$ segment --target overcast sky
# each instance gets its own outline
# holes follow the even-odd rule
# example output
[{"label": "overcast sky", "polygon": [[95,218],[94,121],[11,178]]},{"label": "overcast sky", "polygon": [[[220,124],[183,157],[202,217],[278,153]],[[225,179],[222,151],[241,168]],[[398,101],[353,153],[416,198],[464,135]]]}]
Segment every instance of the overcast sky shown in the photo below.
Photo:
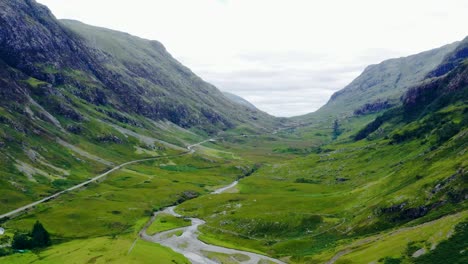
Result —
[{"label": "overcast sky", "polygon": [[127,32],[144,38],[157,40],[163,43],[172,55],[204,79],[221,89],[242,96],[264,111],[277,116],[292,116],[311,112],[324,105],[334,91],[339,90],[360,74],[367,65],[378,63],[385,59],[413,54],[459,40],[468,35],[468,1],[463,0],[324,0],[109,0],[37,0],[49,7],[58,18],[76,19],[86,23]]}]

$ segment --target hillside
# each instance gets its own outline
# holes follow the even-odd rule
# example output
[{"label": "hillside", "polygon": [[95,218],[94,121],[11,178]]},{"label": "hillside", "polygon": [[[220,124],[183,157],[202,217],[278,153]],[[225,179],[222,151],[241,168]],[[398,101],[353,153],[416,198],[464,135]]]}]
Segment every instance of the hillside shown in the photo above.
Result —
[{"label": "hillside", "polygon": [[223,92],[223,95],[233,102],[237,103],[238,104],[242,105],[251,109],[257,109],[254,105],[245,99],[237,95],[227,92]]},{"label": "hillside", "polygon": [[[44,84],[39,87],[44,93],[42,97],[45,101],[52,95],[67,99],[72,96],[98,108],[105,105],[117,111],[140,115],[155,120],[166,120],[185,128],[194,127],[211,132],[232,128],[241,123],[270,124],[274,120],[267,114],[244,107],[240,108],[226,99],[218,89],[202,80],[174,59],[159,42],[146,40],[115,31],[88,26],[78,22],[68,21],[58,22],[47,8],[32,1],[15,0],[13,1],[1,1],[1,49],[0,59],[9,66]],[[50,109],[65,109],[78,120],[81,112],[68,103],[51,101]],[[63,111],[50,111],[54,115],[64,115]]]},{"label": "hillside", "polygon": [[[292,263],[438,263],[441,259],[450,257],[455,264],[467,259],[464,250],[447,250],[450,245],[458,249],[466,247],[466,242],[456,246],[457,241],[466,237],[467,204],[468,118],[468,65],[465,60],[441,78],[428,79],[405,92],[399,105],[382,112],[370,122],[360,125],[367,117],[355,116],[348,122],[354,126],[339,136],[336,141],[305,150],[302,157],[264,165],[256,173],[240,182],[237,193],[223,195],[215,200],[209,196],[186,202],[178,208],[180,214],[201,217],[208,223],[201,228],[204,241],[236,248],[247,248],[280,257]],[[331,128],[327,130],[314,128],[311,133],[332,134]],[[283,131],[282,136],[295,136],[297,131]],[[458,233],[451,238],[456,229]],[[430,260],[435,255],[438,259]]]},{"label": "hillside", "polygon": [[461,64],[468,56],[468,37],[467,37],[463,40],[462,40],[460,44],[452,51],[447,54],[444,58],[440,65],[439,65],[428,74],[427,77],[431,78],[432,77],[438,77],[448,73],[449,72]]},{"label": "hillside", "polygon": [[232,128],[240,123],[255,126],[263,125],[267,126],[274,122],[272,117],[261,111],[247,107],[240,107],[225,98],[218,89],[204,81],[174,59],[159,42],[146,40],[120,32],[86,25],[77,21],[63,20],[59,23],[78,34],[91,49],[96,49],[107,55],[106,59],[102,62],[105,68],[115,75],[119,76],[124,84],[131,82],[131,86],[124,88],[128,101],[129,91],[134,91],[137,100],[142,100],[141,104],[133,102],[127,106],[136,113],[156,119],[166,119],[182,127],[189,127],[196,126],[204,130],[214,125],[218,130]]},{"label": "hillside", "polygon": [[186,151],[186,146],[226,130],[264,131],[270,129],[278,120],[258,110],[241,106],[226,99],[218,89],[202,80],[174,59],[159,42],[141,39],[124,33],[90,26],[74,21],[58,21],[46,7],[31,0],[0,0],[0,141],[0,193],[3,198],[0,214],[69,187],[118,164],[132,160]]},{"label": "hillside", "polygon": [[341,118],[353,115],[356,111],[359,113],[370,113],[386,109],[394,105],[398,104],[400,96],[411,87],[417,84],[421,81],[442,62],[446,55],[455,49],[459,43],[457,42],[442,47],[406,57],[386,60],[378,64],[369,66],[355,79],[348,85],[341,90],[333,94],[327,104],[315,112],[307,115],[295,118],[303,121]]}]

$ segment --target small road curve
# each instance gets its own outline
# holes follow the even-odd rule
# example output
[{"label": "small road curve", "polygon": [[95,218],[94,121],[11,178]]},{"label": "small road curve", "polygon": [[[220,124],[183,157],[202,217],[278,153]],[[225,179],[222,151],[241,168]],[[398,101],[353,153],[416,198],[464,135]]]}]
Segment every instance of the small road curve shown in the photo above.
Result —
[{"label": "small road curve", "polygon": [[[164,214],[169,214],[178,217],[182,217],[174,211],[175,206],[172,206],[160,211],[155,212],[153,216],[150,220],[140,232],[139,234],[142,239],[151,242],[157,243],[168,247],[177,252],[182,254],[194,264],[216,264],[218,263],[204,255],[204,252],[211,252],[232,255],[231,259],[233,263],[252,264],[260,263],[263,261],[280,264],[285,264],[282,261],[266,256],[260,254],[212,245],[203,242],[198,239],[198,227],[206,222],[197,218],[190,218],[191,222],[191,226],[165,231],[152,235],[148,235],[146,231],[149,226],[154,222],[159,215]],[[236,181],[229,185],[212,192],[212,194],[219,194],[237,185],[238,181]],[[243,255],[245,260],[239,260],[235,259],[234,255]],[[179,231],[182,231],[182,235],[178,236],[174,234]]]},{"label": "small road curve", "polygon": [[216,190],[211,194],[220,194],[237,185],[238,183],[238,181],[235,181],[229,185]]},{"label": "small road curve", "polygon": [[180,154],[167,156],[161,156],[155,157],[136,160],[127,162],[114,167],[111,169],[101,174],[86,181],[69,188],[61,191],[37,201],[21,207],[4,214],[0,215],[0,220],[6,218],[11,218],[21,213],[33,208],[38,205],[48,201],[52,200],[65,193],[70,192],[83,187],[91,183],[96,182],[101,179],[105,177],[111,173],[120,169],[126,166],[137,163],[165,158],[169,158],[178,157],[190,154],[195,152],[193,148],[202,144],[210,141],[214,141],[215,139],[211,138],[189,146],[187,146],[187,151]]}]

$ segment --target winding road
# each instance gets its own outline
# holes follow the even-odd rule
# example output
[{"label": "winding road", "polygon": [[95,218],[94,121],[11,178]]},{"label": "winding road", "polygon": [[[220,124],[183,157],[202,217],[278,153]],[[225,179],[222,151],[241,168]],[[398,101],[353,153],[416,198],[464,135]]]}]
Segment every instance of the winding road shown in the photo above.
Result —
[{"label": "winding road", "polygon": [[[206,222],[196,218],[190,218],[191,222],[191,226],[171,230],[159,233],[151,236],[146,233],[147,228],[154,222],[159,215],[163,213],[172,215],[178,217],[182,217],[174,211],[174,207],[169,207],[161,211],[155,212],[151,219],[139,233],[140,237],[145,240],[166,246],[182,254],[194,264],[216,264],[217,262],[207,257],[204,253],[217,253],[231,255],[232,262],[247,264],[270,263],[285,264],[284,262],[264,255],[207,244],[198,239],[198,227]],[[195,147],[207,142],[212,142],[220,138],[211,138],[186,147],[187,151],[176,155],[154,157],[130,161],[116,166],[101,174],[74,186],[56,193],[37,201],[0,215],[0,220],[14,217],[39,205],[54,199],[65,193],[73,191],[86,186],[91,183],[97,182],[111,173],[131,164],[148,161],[182,156],[194,153],[194,146]],[[211,194],[220,194],[237,185],[239,181],[235,181],[229,185],[216,190]],[[178,231],[183,231],[182,235],[178,236],[173,234]]]},{"label": "winding road", "polygon": [[[148,235],[146,231],[149,226],[154,222],[159,215],[164,214],[169,214],[178,217],[183,217],[174,211],[175,206],[172,206],[160,211],[155,212],[151,219],[140,232],[139,234],[142,239],[147,241],[161,244],[168,247],[177,252],[182,254],[194,264],[216,264],[219,263],[207,257],[204,253],[218,253],[231,255],[230,259],[232,263],[252,264],[265,263],[269,263],[286,264],[279,260],[255,253],[206,244],[198,239],[198,227],[206,222],[197,218],[190,218],[191,222],[191,226],[174,229],[158,233],[154,235]],[[238,181],[236,181],[227,186],[214,191],[212,194],[219,194],[237,185]],[[182,235],[179,236],[174,233],[182,231]],[[242,255],[242,259],[238,257]]]},{"label": "winding road", "polygon": [[0,220],[13,217],[28,210],[33,208],[38,205],[52,200],[65,193],[70,192],[83,187],[91,183],[96,182],[101,179],[105,177],[111,173],[120,169],[126,166],[137,163],[165,158],[169,158],[178,157],[190,154],[195,152],[193,149],[194,147],[202,144],[207,142],[214,141],[214,138],[211,138],[186,147],[188,151],[175,155],[165,156],[161,156],[136,160],[131,161],[118,165],[107,171],[86,181],[61,191],[49,196],[37,201],[21,207],[1,215],[0,216]]}]

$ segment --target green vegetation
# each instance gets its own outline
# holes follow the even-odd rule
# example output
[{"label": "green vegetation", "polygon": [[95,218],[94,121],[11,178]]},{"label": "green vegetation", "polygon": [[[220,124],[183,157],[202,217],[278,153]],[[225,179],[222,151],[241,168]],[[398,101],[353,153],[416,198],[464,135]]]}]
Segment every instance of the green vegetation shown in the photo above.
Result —
[{"label": "green vegetation", "polygon": [[[222,246],[260,252],[278,257],[291,256],[292,262],[322,263],[330,260],[344,244],[353,250],[340,258],[340,263],[353,261],[357,263],[413,261],[408,252],[415,253],[414,248],[421,246],[427,252],[448,236],[440,234],[449,234],[456,224],[466,219],[466,177],[467,157],[466,87],[433,101],[427,100],[417,106],[418,112],[412,111],[410,116],[406,108],[398,107],[390,110],[372,122],[363,130],[365,135],[356,139],[355,134],[367,124],[359,126],[363,120],[369,120],[367,116],[350,118],[342,123],[343,132],[335,142],[322,145],[307,156],[278,161],[271,157],[251,176],[241,180],[238,187],[240,193],[204,196],[186,202],[178,207],[178,213],[205,219],[207,224],[201,227],[203,234],[200,238],[204,241]],[[296,131],[281,133],[290,139],[294,138]],[[395,135],[405,135],[405,140],[395,140]],[[249,145],[247,139],[237,143]],[[314,134],[317,138],[326,133]],[[329,136],[334,128],[330,127]]]},{"label": "green vegetation", "polygon": [[344,88],[333,95],[328,103],[316,112],[295,118],[297,120],[304,122],[318,121],[333,122],[334,119],[349,115],[367,104],[371,105],[374,104],[389,101],[391,105],[398,103],[400,97],[410,88],[425,79],[427,74],[440,64],[448,54],[455,50],[460,43],[456,42],[439,48],[406,57],[386,60],[378,64],[368,66],[361,75]]},{"label": "green vegetation", "polygon": [[[187,259],[168,248],[140,240],[139,233],[155,212],[172,205],[183,217],[160,214],[148,229],[149,234],[191,225],[185,217],[197,217],[207,221],[200,229],[199,237],[203,242],[269,255],[293,263],[392,263],[466,263],[468,135],[468,68],[464,54],[467,41],[404,58],[386,61],[369,67],[347,87],[333,96],[329,103],[316,113],[292,119],[273,118],[238,98],[227,98],[213,86],[204,82],[172,57],[160,43],[138,38],[119,32],[90,26],[74,21],[57,21],[33,2],[15,1],[15,5],[3,18],[7,32],[19,32],[13,41],[3,41],[0,48],[11,51],[0,58],[0,215],[76,185],[113,168],[118,168],[98,181],[50,200],[14,217],[0,220],[8,233],[0,239],[0,263],[63,263],[72,260],[78,263],[155,263],[188,263]],[[246,261],[248,257],[241,254],[232,255],[206,251],[205,256],[216,261],[226,263]],[[229,184],[239,179],[235,191],[211,195],[213,190]],[[193,153],[186,147],[210,138],[216,139],[195,147]],[[21,43],[38,44],[32,50]],[[117,165],[139,160],[121,167]],[[180,229],[172,234],[182,235]]]},{"label": "green vegetation", "polygon": [[167,214],[159,214],[154,222],[148,227],[147,232],[147,233],[151,235],[157,233],[182,227],[190,226],[192,222],[188,219],[177,217]]},{"label": "green vegetation", "polygon": [[104,237],[76,240],[59,244],[38,253],[29,252],[20,254],[14,254],[1,259],[2,263],[32,263],[57,264],[68,263],[72,260],[78,263],[153,263],[156,259],[161,263],[171,263],[186,264],[190,263],[183,256],[157,244],[147,242],[140,240],[135,241],[126,236],[113,238]]},{"label": "green vegetation", "polygon": [[420,264],[450,263],[459,264],[468,262],[468,252],[466,252],[466,241],[468,241],[468,227],[467,229],[468,222],[462,222],[455,227],[455,233],[447,240],[441,242],[437,247],[437,248],[431,251],[427,254],[420,257],[415,260],[415,263]]},{"label": "green vegetation", "polygon": [[25,82],[31,86],[31,87],[36,88],[40,86],[41,85],[45,85],[48,83],[39,80],[32,77],[28,78]]},{"label": "green vegetation", "polygon": [[16,233],[13,238],[12,243],[12,248],[17,250],[21,250],[47,247],[51,245],[51,241],[49,233],[45,229],[41,223],[37,221],[34,225],[31,233],[27,234]]}]

